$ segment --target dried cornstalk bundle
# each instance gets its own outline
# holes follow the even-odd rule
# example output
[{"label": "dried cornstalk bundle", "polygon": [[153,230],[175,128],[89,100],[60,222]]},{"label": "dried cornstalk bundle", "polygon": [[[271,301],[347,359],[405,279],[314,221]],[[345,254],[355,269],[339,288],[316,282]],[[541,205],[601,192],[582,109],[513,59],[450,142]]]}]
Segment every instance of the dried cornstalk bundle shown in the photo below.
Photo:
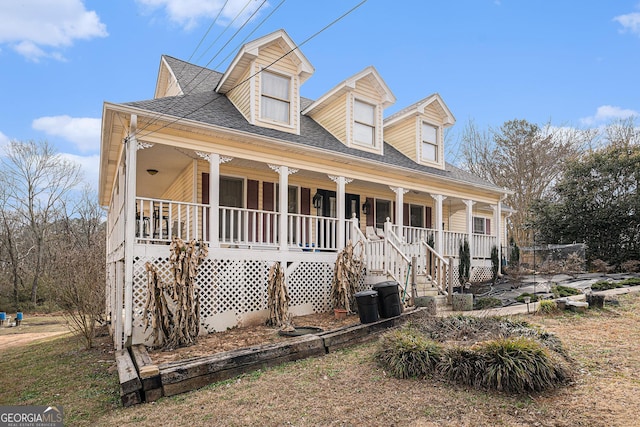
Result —
[{"label": "dried cornstalk bundle", "polygon": [[199,331],[199,300],[197,292],[196,278],[199,265],[207,258],[208,248],[200,241],[191,240],[188,244],[178,237],[174,237],[170,246],[171,254],[170,258],[173,280],[172,299],[175,305],[172,318],[173,322],[165,347],[173,348],[192,344],[196,342]]},{"label": "dried cornstalk bundle", "polygon": [[285,330],[293,330],[289,308],[290,298],[286,287],[284,273],[280,262],[275,262],[270,269],[268,279],[267,297],[269,312],[269,317],[267,324],[271,326],[281,327]]},{"label": "dried cornstalk bundle", "polygon": [[170,334],[172,319],[172,314],[167,302],[166,295],[166,290],[158,275],[157,267],[148,262],[144,265],[147,271],[148,297],[145,306],[145,312],[149,314],[145,318],[145,332],[150,326],[152,331],[152,340],[156,343],[163,343]]},{"label": "dried cornstalk bundle", "polygon": [[334,308],[343,308],[350,312],[353,305],[354,295],[356,291],[356,287],[362,276],[364,264],[363,262],[364,252],[359,246],[363,244],[360,241],[354,246],[350,240],[343,250],[338,253],[334,269],[334,273],[331,286],[331,303]]}]

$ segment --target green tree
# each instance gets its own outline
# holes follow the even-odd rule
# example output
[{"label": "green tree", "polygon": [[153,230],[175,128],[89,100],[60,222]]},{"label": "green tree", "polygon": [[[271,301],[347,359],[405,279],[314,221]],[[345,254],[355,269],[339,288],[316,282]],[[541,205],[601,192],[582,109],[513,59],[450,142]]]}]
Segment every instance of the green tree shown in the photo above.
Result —
[{"label": "green tree", "polygon": [[628,260],[640,260],[640,196],[638,188],[640,181],[640,135],[631,122],[626,123],[617,123],[608,127],[606,133],[610,143],[606,147],[590,152],[579,159],[568,163],[563,177],[554,187],[554,198],[544,201],[538,201],[533,207],[533,227],[537,233],[536,238],[542,243],[557,243],[583,242],[587,244],[587,260],[600,259],[617,266]]},{"label": "green tree", "polygon": [[532,241],[531,230],[524,226],[529,222],[529,209],[535,201],[541,199],[550,189],[555,180],[561,175],[564,162],[575,158],[594,140],[595,131],[584,131],[571,128],[560,128],[547,125],[542,127],[524,120],[511,120],[506,122],[498,129],[480,130],[470,121],[462,137],[461,145],[464,165],[468,170],[498,186],[513,190],[513,194],[507,196],[505,203],[515,210],[510,219],[509,233],[519,245],[528,244]]}]

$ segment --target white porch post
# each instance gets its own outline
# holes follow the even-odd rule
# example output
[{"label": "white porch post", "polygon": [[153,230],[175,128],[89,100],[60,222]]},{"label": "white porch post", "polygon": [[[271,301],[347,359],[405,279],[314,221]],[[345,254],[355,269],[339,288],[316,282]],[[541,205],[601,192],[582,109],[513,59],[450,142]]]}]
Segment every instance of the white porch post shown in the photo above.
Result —
[{"label": "white porch post", "polygon": [[219,223],[220,219],[219,198],[220,174],[220,158],[219,154],[213,153],[209,153],[209,202],[210,206],[209,211],[209,234],[210,246],[214,248],[218,248],[220,244],[219,241]]},{"label": "white porch post", "polygon": [[473,259],[474,255],[473,238],[473,211],[472,209],[475,204],[475,201],[469,200],[463,200],[463,202],[466,206],[466,223],[467,233],[468,237],[467,238],[469,246],[470,254],[470,259]]},{"label": "white porch post", "polygon": [[335,179],[337,189],[336,190],[336,205],[338,222],[337,239],[336,245],[339,252],[341,250],[345,247],[345,194],[346,180],[344,176],[340,176]]},{"label": "white porch post", "polygon": [[[133,267],[134,253],[133,255],[136,226],[136,180],[137,158],[138,143],[135,134],[137,127],[137,115],[131,115],[129,135],[125,140],[126,148],[125,176],[126,186],[125,213],[125,252],[124,275],[124,309],[125,313],[124,324],[124,341],[127,341],[132,336],[132,312],[133,300],[132,296],[133,280]],[[119,322],[121,318],[121,313],[115,313]],[[140,215],[144,215],[141,211]]]},{"label": "white porch post", "polygon": [[403,226],[404,225],[403,220],[404,216],[403,207],[404,204],[403,197],[409,190],[405,190],[404,188],[400,187],[389,187],[395,193],[396,197],[395,222],[397,228],[396,232],[400,238],[402,234]]},{"label": "white porch post", "polygon": [[443,238],[443,202],[447,197],[439,194],[431,194],[431,196],[436,202],[435,208],[436,236],[435,243],[437,252],[442,253],[444,249],[443,246],[444,239]]},{"label": "white porch post", "polygon": [[278,209],[280,214],[279,219],[279,234],[280,250],[284,251],[288,250],[288,231],[287,227],[288,223],[288,179],[289,171],[287,166],[280,166],[279,171],[279,205]]},{"label": "white porch post", "polygon": [[298,169],[290,169],[286,166],[280,166],[269,164],[268,166],[274,171],[279,174],[279,204],[278,208],[279,216],[279,228],[278,232],[279,240],[279,249],[283,251],[288,251],[288,219],[289,215],[288,210],[288,175],[298,172]]}]

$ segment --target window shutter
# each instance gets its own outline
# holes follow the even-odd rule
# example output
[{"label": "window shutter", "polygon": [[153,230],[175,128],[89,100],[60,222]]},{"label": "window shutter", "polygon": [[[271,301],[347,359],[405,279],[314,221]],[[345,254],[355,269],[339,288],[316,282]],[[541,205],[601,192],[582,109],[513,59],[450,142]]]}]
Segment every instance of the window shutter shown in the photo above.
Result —
[{"label": "window shutter", "polygon": [[407,226],[410,225],[409,214],[409,206],[407,203],[403,203],[403,225]]},{"label": "window shutter", "polygon": [[258,209],[258,196],[259,182],[256,180],[247,180],[247,209]]},{"label": "window shutter", "polygon": [[209,196],[209,186],[210,182],[209,177],[209,173],[204,173],[203,171],[202,175],[201,192],[201,198],[202,204],[208,204],[210,203]]},{"label": "window shutter", "polygon": [[373,198],[366,198],[366,203],[369,207],[368,212],[368,214],[366,214],[366,225],[369,226],[375,226],[375,202]]},{"label": "window shutter", "polygon": [[263,210],[268,211],[274,211],[274,183],[267,182],[263,182]]},{"label": "window shutter", "polygon": [[308,188],[301,188],[301,202],[300,204],[301,214],[306,215],[310,215],[311,209],[311,197],[310,192],[312,191]]},{"label": "window shutter", "polygon": [[490,219],[486,219],[486,223],[485,232],[486,235],[491,235],[491,221]]},{"label": "window shutter", "polygon": [[426,228],[430,228],[429,229],[433,228],[432,219],[432,208],[427,206],[426,208],[425,206],[426,214]]}]

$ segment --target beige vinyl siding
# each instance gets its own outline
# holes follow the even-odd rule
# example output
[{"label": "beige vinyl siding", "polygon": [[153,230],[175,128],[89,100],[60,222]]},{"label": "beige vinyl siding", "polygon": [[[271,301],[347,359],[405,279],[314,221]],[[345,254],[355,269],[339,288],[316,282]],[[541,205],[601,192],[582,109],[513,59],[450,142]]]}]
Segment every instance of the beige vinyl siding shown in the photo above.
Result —
[{"label": "beige vinyl siding", "polygon": [[374,100],[378,102],[382,100],[379,92],[371,81],[374,77],[368,76],[368,77],[357,80],[355,85],[355,89],[353,92],[355,96],[363,96],[371,100]]},{"label": "beige vinyl siding", "polygon": [[175,180],[163,194],[161,197],[162,199],[179,201],[184,202],[193,202],[193,164],[191,164],[182,170]]},{"label": "beige vinyl siding", "polygon": [[314,110],[310,116],[324,128],[344,144],[346,145],[347,141],[346,116],[346,104],[347,106],[346,94],[342,94],[326,106],[318,111]]},{"label": "beige vinyl siding", "polygon": [[260,119],[260,108],[261,86],[260,72],[256,75],[254,88],[254,107],[255,123],[260,126],[271,128],[291,133],[299,133],[299,86],[298,67],[289,56],[281,57],[287,52],[276,43],[260,48],[258,57],[256,60],[256,72],[268,66],[269,71],[286,76],[292,76],[291,85],[290,112],[291,110],[291,122],[289,125]]},{"label": "beige vinyl siding", "polygon": [[252,122],[251,117],[250,100],[250,93],[252,81],[251,76],[252,67],[249,67],[238,81],[243,82],[239,86],[227,93],[228,98],[250,123]]},{"label": "beige vinyl siding", "polygon": [[384,140],[397,149],[402,153],[418,163],[417,144],[417,130],[416,119],[412,116],[401,122],[393,125],[392,127],[384,129]]}]

